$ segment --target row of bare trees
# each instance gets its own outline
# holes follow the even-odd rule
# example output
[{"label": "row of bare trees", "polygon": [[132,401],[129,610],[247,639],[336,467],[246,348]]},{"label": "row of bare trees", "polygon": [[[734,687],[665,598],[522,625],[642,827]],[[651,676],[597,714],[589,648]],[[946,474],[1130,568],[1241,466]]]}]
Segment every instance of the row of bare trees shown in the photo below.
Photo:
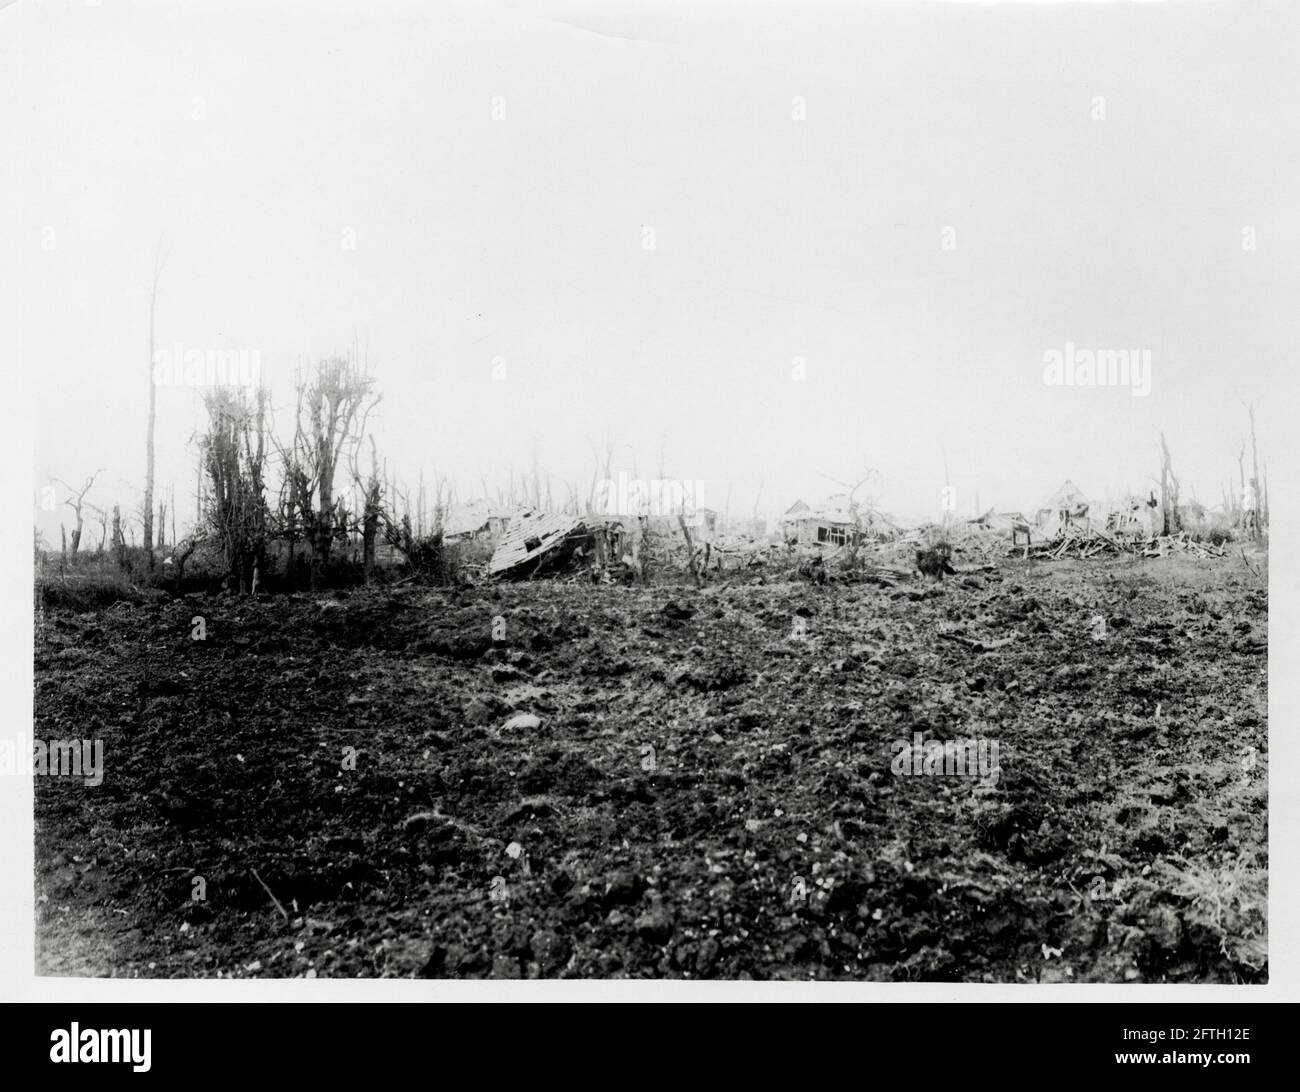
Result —
[{"label": "row of bare trees", "polygon": [[[61,525],[61,554],[65,568],[70,565],[75,566],[79,558],[90,552],[97,558],[103,559],[107,548],[120,565],[125,556],[129,541],[134,545],[135,533],[130,513],[124,518],[119,504],[108,509],[90,502],[87,497],[104,470],[100,467],[77,487],[58,477],[50,479],[68,491],[63,504],[72,510],[73,523],[70,535],[65,525]],[[161,550],[166,544],[166,521],[169,509],[165,501],[158,503],[156,547]],[[91,550],[86,542],[87,512],[95,519],[99,529],[98,541]],[[144,506],[135,514],[140,517],[142,525],[150,526],[143,518]],[[172,532],[175,539],[175,513],[172,509]]]},{"label": "row of bare trees", "polygon": [[[1254,404],[1244,404],[1248,416],[1250,432],[1251,475],[1247,478],[1245,461],[1247,440],[1243,439],[1237,459],[1238,469],[1237,481],[1224,484],[1222,500],[1223,508],[1236,530],[1257,540],[1265,533],[1269,523],[1269,508],[1267,466],[1261,471],[1257,443]],[[1174,473],[1171,454],[1163,431],[1160,436],[1161,470],[1159,481],[1164,534],[1176,534],[1184,529],[1182,519],[1183,507],[1179,477]],[[1200,505],[1192,504],[1193,509],[1200,510]]]},{"label": "row of bare trees", "polygon": [[[219,546],[230,583],[242,592],[256,591],[266,565],[268,544],[277,539],[286,543],[289,572],[295,571],[300,550],[307,550],[312,588],[319,586],[336,544],[358,532],[362,537],[367,578],[375,565],[375,546],[385,519],[383,482],[374,441],[370,436],[371,468],[363,477],[357,455],[365,437],[369,415],[379,400],[372,375],[353,357],[322,360],[309,374],[298,373],[293,436],[286,444],[274,436],[269,392],[264,388],[215,388],[203,397],[209,424],[199,443],[207,495],[203,509],[205,529]],[[272,456],[278,464],[279,487],[273,503],[268,497],[268,473]],[[356,486],[364,499],[359,511],[349,506],[347,493]]]},{"label": "row of bare trees", "polygon": [[[171,505],[174,575],[179,580],[185,563],[202,541],[214,548],[230,587],[246,593],[260,589],[273,554],[287,555],[287,573],[296,574],[306,560],[312,588],[320,586],[339,547],[359,539],[365,579],[374,576],[381,542],[402,553],[415,571],[430,572],[441,562],[441,521],[449,500],[446,480],[436,479],[432,525],[426,526],[426,489],[421,475],[414,522],[408,492],[405,515],[397,516],[396,507],[403,497],[380,458],[374,436],[368,433],[370,416],[380,401],[374,378],[355,354],[323,360],[297,375],[292,435],[283,440],[276,435],[270,392],[264,387],[222,386],[205,391],[202,400],[207,422],[198,438],[197,522],[193,534],[176,543],[174,497]],[[150,412],[146,496],[139,513],[144,532],[143,556],[136,552],[130,522],[115,505],[110,515],[87,500],[104,470],[98,470],[78,486],[57,479],[74,519],[70,548],[64,531],[62,554],[66,563],[83,549],[87,512],[100,516],[100,557],[108,538],[115,563],[123,570],[155,565],[154,549],[164,547],[167,504],[158,504],[156,545],[152,478],[153,416]]]}]

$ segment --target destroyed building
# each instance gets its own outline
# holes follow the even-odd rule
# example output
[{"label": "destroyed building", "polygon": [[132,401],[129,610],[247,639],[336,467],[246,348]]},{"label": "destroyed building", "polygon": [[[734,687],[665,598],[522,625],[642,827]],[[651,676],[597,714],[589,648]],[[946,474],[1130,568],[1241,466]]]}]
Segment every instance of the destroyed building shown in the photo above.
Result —
[{"label": "destroyed building", "polygon": [[586,553],[589,536],[584,519],[574,515],[524,510],[513,519],[497,544],[490,561],[488,571],[490,576],[516,578],[531,576],[548,569],[560,569],[573,562],[577,552]]},{"label": "destroyed building", "polygon": [[868,539],[891,538],[899,530],[887,515],[868,506],[855,504],[847,494],[836,494],[812,508],[800,499],[780,518],[781,537],[785,543],[795,545],[818,546],[831,549]]},{"label": "destroyed building", "polygon": [[1072,481],[1066,480],[1053,496],[1043,503],[1035,512],[1035,529],[1037,537],[1055,538],[1072,531],[1087,531],[1090,526],[1090,503],[1087,498]]},{"label": "destroyed building", "polygon": [[823,545],[833,547],[844,545],[859,537],[860,532],[847,495],[841,494],[829,498],[814,508],[799,499],[782,517],[781,524],[784,541],[790,544],[807,545]]},{"label": "destroyed building", "polygon": [[1013,545],[1028,544],[1031,539],[1033,528],[1029,520],[1020,512],[997,512],[991,509],[981,516],[967,522],[972,530],[996,535],[1010,540]]},{"label": "destroyed building", "polygon": [[1142,539],[1152,539],[1163,531],[1163,515],[1158,501],[1152,495],[1147,498],[1128,496],[1112,506],[1106,517],[1105,529],[1112,534]]}]

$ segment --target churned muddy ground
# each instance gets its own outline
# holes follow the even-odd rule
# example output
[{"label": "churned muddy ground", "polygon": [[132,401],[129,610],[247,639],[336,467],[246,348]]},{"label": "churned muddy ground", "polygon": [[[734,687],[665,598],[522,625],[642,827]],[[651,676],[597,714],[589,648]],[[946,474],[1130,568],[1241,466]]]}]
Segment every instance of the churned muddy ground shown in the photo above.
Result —
[{"label": "churned muddy ground", "polygon": [[[37,630],[35,738],[103,740],[103,784],[56,776],[36,777],[38,964],[43,973],[132,977],[638,977],[993,981],[1254,982],[1267,979],[1267,587],[1241,560],[1121,560],[1093,564],[1003,562],[938,583],[744,578],[704,589],[541,582],[451,590],[409,587],[257,600],[198,595],[88,614],[47,611]],[[895,753],[920,741],[983,740],[986,775],[896,773]]]}]

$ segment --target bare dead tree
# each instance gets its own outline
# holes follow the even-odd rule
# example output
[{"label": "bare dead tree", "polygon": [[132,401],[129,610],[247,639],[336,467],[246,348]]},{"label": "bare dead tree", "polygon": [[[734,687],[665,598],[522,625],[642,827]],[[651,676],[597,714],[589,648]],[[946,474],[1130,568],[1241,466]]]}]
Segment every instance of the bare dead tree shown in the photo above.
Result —
[{"label": "bare dead tree", "polygon": [[149,386],[146,452],[146,474],[143,504],[144,518],[143,535],[148,565],[151,571],[154,564],[153,537],[152,533],[154,484],[155,450],[156,387],[154,358],[155,350],[155,320],[157,287],[166,258],[162,251],[162,242],[160,239],[156,257],[151,292],[149,323]]},{"label": "bare dead tree", "polygon": [[93,486],[98,475],[104,472],[102,467],[87,478],[83,486],[78,490],[59,479],[53,479],[69,491],[70,497],[63,502],[74,510],[75,523],[71,537],[70,557],[75,561],[78,554],[83,532],[83,516],[82,511],[86,495]]},{"label": "bare dead tree", "polygon": [[[534,441],[532,452],[532,464],[531,503],[535,509],[542,509],[542,501],[541,482],[536,443]],[[525,476],[525,493],[527,497],[528,483]]]},{"label": "bare dead tree", "polygon": [[432,514],[433,518],[430,531],[442,535],[446,516],[451,507],[453,490],[451,483],[443,474],[435,472],[434,481],[434,506]]},{"label": "bare dead tree", "polygon": [[299,478],[300,470],[287,452],[281,450],[280,455],[284,461],[281,468],[280,487],[277,497],[275,516],[275,527],[277,535],[285,540],[287,547],[286,571],[291,580],[295,571],[297,545],[302,537],[302,524],[298,515]]},{"label": "bare dead tree", "polygon": [[686,546],[688,571],[697,588],[701,586],[703,582],[700,560],[685,515],[685,502],[683,501],[682,509],[677,515],[679,525]]},{"label": "bare dead tree", "polygon": [[1264,506],[1260,490],[1261,483],[1256,434],[1255,411],[1254,404],[1244,404],[1247,411],[1250,425],[1250,436],[1252,456],[1252,486],[1254,487],[1256,508],[1254,533],[1256,538],[1260,537],[1261,527],[1267,523],[1267,512]]},{"label": "bare dead tree", "polygon": [[417,493],[416,534],[422,536],[425,530],[424,521],[427,503],[426,490],[423,468],[418,474]]},{"label": "bare dead tree", "polygon": [[126,545],[123,533],[120,506],[115,504],[112,511],[112,532],[111,543],[116,563],[119,569],[125,568],[126,552]]},{"label": "bare dead tree", "polygon": [[632,540],[632,547],[633,567],[638,581],[641,586],[645,586],[649,583],[650,569],[650,523],[648,515],[638,513],[634,516],[636,532]]},{"label": "bare dead tree", "polygon": [[1163,431],[1160,435],[1161,453],[1162,457],[1160,482],[1163,517],[1163,534],[1176,534],[1181,526],[1178,512],[1179,498],[1179,480],[1173,473],[1170,454]]},{"label": "bare dead tree", "polygon": [[206,520],[221,548],[232,587],[243,593],[256,589],[264,563],[267,534],[267,511],[265,498],[266,416],[270,393],[262,386],[250,396],[243,388],[219,387],[205,393],[203,400],[209,419],[208,431],[200,443],[211,489]]},{"label": "bare dead tree", "polygon": [[[851,566],[855,561],[860,548],[869,530],[869,522],[864,522],[864,508],[857,498],[858,491],[878,476],[878,472],[873,468],[865,467],[865,474],[853,482],[841,481],[833,478],[829,479],[848,489],[847,496],[851,521],[854,528],[844,562],[845,566]],[[869,503],[866,510],[868,514],[872,510]]]},{"label": "bare dead tree", "polygon": [[383,514],[383,477],[380,467],[374,435],[369,436],[371,451],[371,469],[364,481],[358,467],[354,449],[351,453],[350,466],[353,480],[361,494],[361,525],[363,556],[363,570],[366,583],[372,582],[376,559],[376,545],[380,531]]},{"label": "bare dead tree", "polygon": [[306,525],[307,539],[312,545],[312,587],[318,587],[333,545],[341,530],[346,534],[346,513],[342,514],[334,494],[336,470],[349,451],[354,449],[364,434],[366,417],[380,399],[374,392],[374,381],[353,358],[333,358],[319,363],[310,382],[299,379],[298,417],[294,444],[295,504]]},{"label": "bare dead tree", "polygon": [[617,446],[607,437],[605,443],[604,454],[602,463],[601,455],[593,443],[593,473],[587,500],[587,509],[589,513],[594,511],[596,491],[596,487],[603,468],[604,480],[608,482],[611,478],[612,457]]},{"label": "bare dead tree", "polygon": [[1240,526],[1244,517],[1242,502],[1245,496],[1246,482],[1244,471],[1244,462],[1245,444],[1243,440],[1238,456],[1239,475],[1238,479],[1239,491],[1234,499],[1234,503],[1230,511],[1234,518],[1235,523]]},{"label": "bare dead tree", "polygon": [[[33,531],[34,563],[38,574],[44,576],[46,569],[46,544],[40,529],[34,526]],[[38,604],[43,602],[38,593]],[[43,607],[38,607],[42,612],[43,618]]]},{"label": "bare dead tree", "polygon": [[95,551],[97,557],[102,558],[107,540],[107,529],[108,513],[105,509],[92,505],[86,505],[97,518],[99,524],[100,532],[99,540]]},{"label": "bare dead tree", "polygon": [[391,485],[390,503],[379,508],[384,540],[388,545],[402,554],[413,577],[431,579],[441,583],[454,582],[456,578],[455,567],[444,547],[443,532],[444,520],[452,492],[450,484],[444,476],[434,473],[432,522],[429,530],[422,534],[416,532],[412,523],[409,493],[403,494]]}]

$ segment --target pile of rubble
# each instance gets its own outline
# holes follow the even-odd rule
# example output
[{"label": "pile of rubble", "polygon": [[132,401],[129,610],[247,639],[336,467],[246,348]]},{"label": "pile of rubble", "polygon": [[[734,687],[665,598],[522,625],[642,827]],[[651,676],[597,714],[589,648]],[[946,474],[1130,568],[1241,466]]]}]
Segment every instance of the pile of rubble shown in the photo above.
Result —
[{"label": "pile of rubble", "polygon": [[1085,560],[1108,554],[1158,558],[1177,556],[1225,557],[1225,546],[1194,538],[1188,532],[1166,535],[1139,533],[1130,525],[1120,529],[1095,522],[1061,523],[1054,534],[1038,538],[1018,523],[996,528],[977,520],[945,527],[934,523],[885,537],[854,536],[844,541],[792,540],[780,544],[746,535],[714,534],[712,526],[681,526],[668,519],[562,514],[525,510],[514,516],[495,546],[487,571],[490,578],[520,579],[545,574],[618,582],[667,567],[697,574],[792,569],[812,561],[839,569],[868,568],[901,576],[913,571],[917,554],[942,543],[967,562],[986,565],[1001,555],[1040,559],[1071,558]]},{"label": "pile of rubble", "polygon": [[1053,559],[1064,557],[1087,559],[1104,554],[1127,554],[1158,559],[1169,556],[1224,557],[1226,552],[1223,546],[1193,539],[1186,531],[1178,534],[1146,537],[1117,534],[1095,527],[1078,529],[1072,528],[1055,538],[1032,543],[1027,546],[1014,548],[1013,552],[1024,556]]},{"label": "pile of rubble", "polygon": [[1187,533],[1183,532],[1177,535],[1158,536],[1145,543],[1141,555],[1149,557],[1162,557],[1173,555],[1186,554],[1199,557],[1223,557],[1227,553],[1225,546],[1192,539]]}]

